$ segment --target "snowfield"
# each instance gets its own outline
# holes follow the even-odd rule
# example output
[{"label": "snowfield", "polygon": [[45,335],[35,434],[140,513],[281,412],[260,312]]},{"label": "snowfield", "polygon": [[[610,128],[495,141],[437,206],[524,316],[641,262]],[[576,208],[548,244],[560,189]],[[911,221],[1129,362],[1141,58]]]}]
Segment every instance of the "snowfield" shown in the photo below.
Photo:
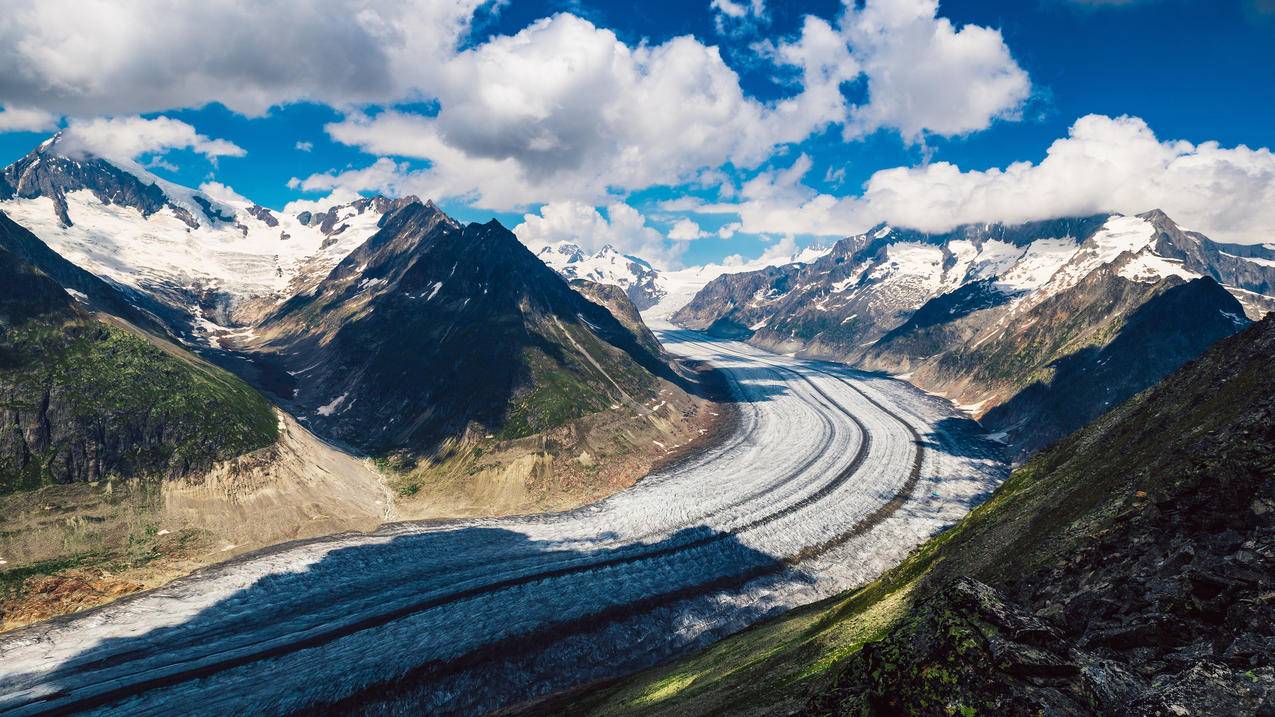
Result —
[{"label": "snowfield", "polygon": [[68,211],[76,223],[68,228],[59,224],[52,200],[46,197],[0,201],[0,208],[64,257],[83,268],[118,285],[143,290],[161,287],[197,292],[220,292],[237,299],[262,298],[277,302],[310,289],[354,249],[375,233],[381,214],[345,205],[336,208],[340,218],[333,224],[347,227],[326,237],[317,225],[303,226],[295,216],[272,214],[272,225],[250,214],[251,202],[232,199],[209,199],[217,211],[234,217],[232,221],[210,221],[189,197],[197,193],[170,183],[163,183],[170,201],[178,202],[200,221],[199,229],[191,229],[168,207],[146,218],[134,207],[104,204],[87,189],[66,194]]},{"label": "snowfield", "polygon": [[827,364],[784,357],[656,324],[669,351],[713,362],[728,373],[740,408],[737,431],[719,444],[600,503],[566,513],[504,519],[390,524],[372,534],[349,534],[283,545],[201,571],[160,589],[101,608],[0,636],[0,716],[75,711],[103,714],[279,714],[336,701],[433,714],[481,713],[640,668],[719,638],[769,616],[863,583],[902,559],[915,545],[961,517],[1008,475],[997,446],[951,406],[896,380]]}]

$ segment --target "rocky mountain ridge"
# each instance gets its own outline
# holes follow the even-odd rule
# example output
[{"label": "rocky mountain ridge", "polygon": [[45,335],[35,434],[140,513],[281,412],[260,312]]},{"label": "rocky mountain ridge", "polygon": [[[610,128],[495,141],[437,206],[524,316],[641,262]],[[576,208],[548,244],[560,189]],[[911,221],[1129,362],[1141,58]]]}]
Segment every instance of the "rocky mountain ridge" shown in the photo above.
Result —
[{"label": "rocky mountain ridge", "polygon": [[[1136,216],[1094,216],[1015,225],[970,225],[937,236],[886,226],[839,242],[828,255],[808,265],[792,264],[723,277],[711,282],[672,319],[681,324],[743,339],[776,351],[833,359],[906,377],[923,388],[949,397],[1002,433],[1020,458],[1074,429],[1203,351],[1213,341],[1247,326],[1246,312],[1259,315],[1275,283],[1275,263],[1264,265],[1265,247],[1238,249],[1183,230],[1159,211]],[[1113,343],[1130,353],[1112,364],[1112,343],[1138,311],[1184,283],[1200,303],[1188,322],[1160,310],[1159,332],[1144,322],[1137,332],[1164,347],[1148,361],[1137,361],[1144,351],[1129,341]],[[1130,370],[1127,374],[1085,371],[1087,358],[1106,351],[1096,361]],[[1063,409],[1050,397],[1070,396]]]},{"label": "rocky mountain ridge", "polygon": [[655,348],[644,344],[605,308],[582,297],[497,222],[462,226],[429,202],[408,204],[389,215],[378,233],[344,259],[311,293],[295,296],[260,323],[242,348],[259,356],[274,356],[294,380],[287,404],[322,432],[372,452],[403,449],[428,452],[445,437],[464,434],[515,437],[540,432],[588,413],[639,405],[652,394],[657,376],[676,377]]},{"label": "rocky mountain ridge", "polygon": [[290,296],[310,289],[345,256],[374,233],[382,216],[417,198],[368,197],[318,211],[301,211],[294,217],[275,212],[211,184],[196,191],[161,179],[137,163],[113,161],[65,147],[62,136],[57,134],[0,173],[0,209],[74,264],[120,287],[160,302],[172,331],[195,345],[212,343],[216,333],[249,325]]},{"label": "rocky mountain ridge", "polygon": [[569,280],[577,279],[618,286],[623,289],[639,311],[647,309],[659,302],[667,293],[661,285],[659,272],[646,261],[635,257],[622,254],[608,244],[593,254],[589,254],[576,244],[564,241],[537,249],[536,255],[547,265],[557,271]]}]

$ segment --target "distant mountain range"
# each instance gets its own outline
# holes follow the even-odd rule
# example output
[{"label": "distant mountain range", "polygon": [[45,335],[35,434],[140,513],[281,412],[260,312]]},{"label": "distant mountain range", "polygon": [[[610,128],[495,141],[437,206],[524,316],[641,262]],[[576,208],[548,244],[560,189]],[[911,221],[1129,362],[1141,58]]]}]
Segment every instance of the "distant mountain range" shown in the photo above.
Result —
[{"label": "distant mountain range", "polygon": [[790,264],[717,277],[672,317],[682,325],[742,339],[775,351],[842,361],[903,376],[927,390],[942,393],[977,414],[990,429],[1003,432],[1020,457],[1069,432],[1199,354],[1213,342],[1240,329],[1275,305],[1275,247],[1221,244],[1182,229],[1160,211],[1134,216],[1093,216],[1015,225],[969,225],[938,235],[885,226],[838,242],[830,253],[809,264]]},{"label": "distant mountain range", "polygon": [[667,293],[660,285],[658,272],[646,261],[636,257],[624,255],[608,244],[594,254],[588,254],[576,244],[565,241],[539,249],[535,256],[568,279],[579,279],[618,286],[624,289],[629,298],[640,311],[655,306]]},{"label": "distant mountain range", "polygon": [[[535,255],[570,281],[578,279],[621,287],[644,315],[661,320],[665,319],[688,303],[706,283],[724,274],[736,273],[768,267],[773,260],[764,258],[748,262],[702,265],[662,271],[642,258],[621,253],[609,245],[591,255],[575,243],[563,241],[538,248]],[[832,247],[816,243],[795,251],[781,260],[787,263],[809,263],[830,252]]]},{"label": "distant mountain range", "polygon": [[114,163],[93,155],[63,154],[61,136],[55,136],[0,173],[0,211],[39,236],[50,248],[82,268],[133,293],[152,298],[168,310],[168,322],[186,339],[200,344],[215,327],[250,324],[289,297],[313,288],[337,263],[376,232],[383,215],[417,199],[366,198],[318,212],[306,211],[288,217],[241,198],[191,189],[160,179],[136,163]]}]

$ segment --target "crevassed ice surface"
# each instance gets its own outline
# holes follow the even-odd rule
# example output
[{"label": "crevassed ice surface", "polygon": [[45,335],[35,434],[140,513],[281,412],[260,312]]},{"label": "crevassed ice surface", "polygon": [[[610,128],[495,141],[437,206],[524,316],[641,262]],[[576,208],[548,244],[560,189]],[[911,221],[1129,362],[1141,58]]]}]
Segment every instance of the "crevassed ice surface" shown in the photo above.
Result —
[{"label": "crevassed ice surface", "polygon": [[471,713],[489,710],[641,667],[711,641],[768,616],[863,583],[902,559],[918,543],[958,519],[1007,474],[998,451],[949,405],[897,381],[824,364],[766,354],[742,344],[713,341],[657,323],[663,342],[674,353],[712,361],[729,373],[740,411],[737,430],[723,442],[602,502],[571,512],[519,518],[390,525],[372,534],[349,534],[287,545],[205,570],[158,590],[93,611],[0,637],[0,715],[25,715],[63,708],[122,714],[280,714],[404,677],[400,691],[384,693],[429,713]]}]

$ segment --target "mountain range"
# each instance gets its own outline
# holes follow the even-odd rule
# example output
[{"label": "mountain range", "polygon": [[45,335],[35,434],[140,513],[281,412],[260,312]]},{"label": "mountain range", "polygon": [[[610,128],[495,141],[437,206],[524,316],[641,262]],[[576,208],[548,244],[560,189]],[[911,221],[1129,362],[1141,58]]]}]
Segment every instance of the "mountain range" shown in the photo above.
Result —
[{"label": "mountain range", "polygon": [[1001,432],[1020,458],[1079,427],[1128,396],[1147,387],[1224,336],[1234,333],[1275,304],[1275,248],[1221,244],[1184,230],[1160,211],[1134,216],[1093,216],[1014,225],[968,225],[940,235],[886,226],[839,241],[828,254],[808,264],[796,263],[717,277],[672,317],[678,324],[744,340],[775,351],[840,361],[897,375],[966,407],[994,431]]},{"label": "mountain range", "polygon": [[386,213],[418,199],[411,197],[393,200],[375,196],[317,211],[302,211],[293,216],[277,213],[227,191],[189,189],[164,180],[135,163],[111,161],[76,151],[64,153],[62,135],[56,135],[0,173],[0,208],[14,221],[33,232],[54,251],[80,267],[120,287],[127,295],[159,303],[168,325],[193,344],[208,343],[220,327],[248,325],[291,296],[312,289],[337,263],[371,236]]},{"label": "mountain range", "polygon": [[541,261],[570,280],[578,279],[621,287],[639,311],[648,309],[657,304],[667,293],[659,280],[659,273],[647,262],[639,258],[622,254],[609,244],[591,255],[587,253],[578,245],[565,240],[539,249],[535,254]]},{"label": "mountain range", "polygon": [[[163,181],[140,166],[65,151],[57,135],[0,174],[0,385],[7,427],[0,439],[0,553],[30,556],[18,578],[0,583],[0,619],[9,627],[97,604],[253,547],[405,518],[495,515],[573,508],[625,487],[730,419],[710,370],[671,359],[642,318],[665,319],[781,352],[835,360],[905,378],[974,412],[1025,464],[991,501],[877,581],[848,596],[735,639],[764,657],[766,672],[733,665],[697,688],[704,705],[783,703],[789,711],[988,712],[1160,710],[1175,689],[1197,708],[1247,706],[1268,676],[1269,634],[1243,625],[1268,622],[1269,560],[1257,540],[1268,531],[1269,420],[1271,319],[1252,322],[1275,303],[1275,247],[1218,244],[1156,212],[961,227],[939,235],[885,225],[774,265],[714,266],[665,272],[607,246],[591,256],[570,242],[531,251],[498,222],[461,224],[428,200],[374,197],[293,214],[272,211],[212,184],[196,191]],[[624,704],[680,704],[684,673],[732,662],[741,650],[727,647],[682,670],[660,700]],[[797,695],[775,687],[774,681],[814,686]],[[940,685],[961,697],[934,703]],[[619,690],[650,691],[640,678]]]},{"label": "mountain range", "polygon": [[[266,391],[323,434],[361,450],[430,453],[443,439],[462,436],[514,438],[541,432],[590,413],[640,405],[660,377],[682,381],[660,353],[642,345],[603,308],[584,299],[497,224],[461,226],[431,203],[409,196],[394,200],[374,196],[316,211],[280,214],[213,186],[194,190],[161,180],[142,167],[63,149],[64,140],[57,134],[0,174],[0,210],[82,270],[112,284],[136,309],[152,316],[173,336]],[[634,272],[629,294],[645,307],[656,297],[653,268],[606,249],[593,257],[567,257],[581,278],[604,279],[625,286],[621,271]]]}]

